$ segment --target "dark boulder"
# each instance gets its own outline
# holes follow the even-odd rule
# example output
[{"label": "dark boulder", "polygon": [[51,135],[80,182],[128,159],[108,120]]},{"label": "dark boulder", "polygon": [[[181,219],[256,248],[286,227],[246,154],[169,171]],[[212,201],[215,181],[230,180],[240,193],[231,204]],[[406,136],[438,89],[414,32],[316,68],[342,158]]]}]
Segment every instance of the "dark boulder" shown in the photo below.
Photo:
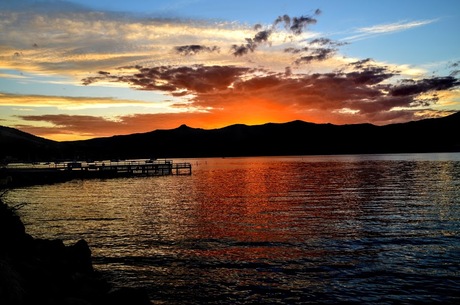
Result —
[{"label": "dark boulder", "polygon": [[105,279],[93,268],[90,248],[85,240],[80,240],[73,245],[67,246],[60,240],[35,239],[26,233],[24,225],[13,209],[10,208],[0,200],[0,305],[7,305],[95,305],[116,305],[120,304],[145,305],[151,304],[147,294],[143,289],[125,288],[110,291],[111,287],[110,283]]}]

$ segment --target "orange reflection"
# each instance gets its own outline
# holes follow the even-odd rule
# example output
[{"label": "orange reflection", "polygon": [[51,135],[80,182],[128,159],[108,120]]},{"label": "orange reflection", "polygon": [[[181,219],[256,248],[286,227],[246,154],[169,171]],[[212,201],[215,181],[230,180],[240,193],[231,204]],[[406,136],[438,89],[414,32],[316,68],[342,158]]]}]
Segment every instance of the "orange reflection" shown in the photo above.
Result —
[{"label": "orange reflection", "polygon": [[[338,187],[332,177],[328,178],[324,173],[314,172],[323,170],[322,165],[308,164],[300,169],[298,164],[289,161],[273,166],[262,158],[234,159],[234,168],[218,168],[203,173],[203,187],[213,191],[210,196],[203,198],[204,190],[196,190],[200,206],[197,212],[199,239],[209,239],[228,240],[230,246],[220,249],[208,249],[194,253],[207,256],[223,256],[233,259],[255,260],[269,258],[275,258],[280,255],[296,258],[320,255],[316,250],[296,248],[293,252],[291,247],[285,247],[285,243],[291,244],[300,242],[306,244],[314,243],[323,236],[356,236],[358,227],[350,226],[342,226],[342,223],[356,217],[357,213],[344,217],[337,212],[337,205],[314,202],[318,198],[326,198],[331,195],[331,189]],[[290,176],[279,172],[287,170],[291,172]],[[318,181],[317,176],[331,181],[324,180]],[[284,253],[287,248],[291,249],[289,253]],[[352,200],[346,204],[354,204]],[[356,206],[350,209],[357,210]]]}]

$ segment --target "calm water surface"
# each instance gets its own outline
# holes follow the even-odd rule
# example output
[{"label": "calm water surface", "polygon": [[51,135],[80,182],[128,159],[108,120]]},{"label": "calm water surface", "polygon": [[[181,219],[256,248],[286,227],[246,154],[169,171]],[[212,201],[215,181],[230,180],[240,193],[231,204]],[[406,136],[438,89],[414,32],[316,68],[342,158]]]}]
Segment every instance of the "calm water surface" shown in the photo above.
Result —
[{"label": "calm water surface", "polygon": [[16,189],[6,194],[5,201],[10,204],[27,203],[20,211],[29,233],[36,237],[63,239],[68,245],[84,237],[89,243],[93,253],[95,266],[121,286],[147,287],[153,303],[166,304],[314,304],[318,303],[383,304],[454,304],[460,301],[460,154],[418,154],[414,155],[378,155],[209,159],[186,160],[193,163],[193,175],[187,176],[148,177],[143,178],[75,181],[59,184]]}]

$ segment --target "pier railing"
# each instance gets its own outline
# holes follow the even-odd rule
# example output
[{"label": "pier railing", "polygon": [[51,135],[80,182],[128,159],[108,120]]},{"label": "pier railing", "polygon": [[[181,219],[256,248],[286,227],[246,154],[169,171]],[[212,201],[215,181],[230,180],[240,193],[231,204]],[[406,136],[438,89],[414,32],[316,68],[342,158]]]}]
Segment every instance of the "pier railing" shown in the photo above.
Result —
[{"label": "pier railing", "polygon": [[2,168],[2,174],[6,177],[10,177],[14,185],[19,181],[28,181],[22,184],[30,184],[41,183],[41,180],[51,180],[54,182],[65,181],[78,178],[84,179],[89,178],[107,178],[124,177],[147,176],[186,175],[191,175],[192,171],[191,163],[185,162],[174,163],[172,160],[162,159],[156,160],[123,160],[91,161],[93,162],[81,161],[51,162],[41,163],[20,163],[10,164]]}]

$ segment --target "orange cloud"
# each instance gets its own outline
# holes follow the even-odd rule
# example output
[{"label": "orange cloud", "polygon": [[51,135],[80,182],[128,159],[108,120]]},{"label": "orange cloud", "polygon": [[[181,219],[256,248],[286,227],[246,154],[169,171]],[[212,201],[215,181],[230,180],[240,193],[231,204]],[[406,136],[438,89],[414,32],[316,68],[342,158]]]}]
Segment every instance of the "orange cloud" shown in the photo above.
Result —
[{"label": "orange cloud", "polygon": [[98,76],[83,79],[85,85],[100,81],[127,83],[136,89],[160,91],[173,95],[192,96],[190,100],[192,106],[200,109],[225,110],[229,112],[234,102],[244,109],[249,101],[268,101],[294,113],[316,112],[345,113],[347,109],[357,114],[355,122],[374,122],[377,115],[400,109],[417,109],[421,107],[428,108],[436,104],[438,100],[437,92],[454,89],[459,86],[460,82],[455,76],[435,77],[420,79],[404,79],[397,82],[389,82],[393,77],[400,76],[398,72],[386,67],[369,65],[367,61],[361,61],[350,64],[352,71],[308,74],[287,74],[268,72],[264,70],[230,66],[165,66],[149,68],[137,67],[138,73],[113,75],[100,72]]},{"label": "orange cloud", "polygon": [[289,74],[268,72],[264,70],[232,66],[165,66],[150,68],[138,66],[129,68],[126,74],[123,69],[117,76],[100,70],[99,75],[83,80],[87,84],[104,81],[128,84],[136,89],[157,91],[174,96],[183,96],[188,102],[170,106],[180,109],[181,113],[146,114],[135,114],[119,116],[111,120],[99,117],[59,115],[21,116],[24,121],[45,121],[56,127],[28,129],[21,125],[22,130],[55,138],[57,134],[78,134],[82,137],[94,137],[150,131],[156,129],[174,128],[182,124],[204,128],[215,128],[238,123],[253,125],[269,122],[285,122],[299,119],[311,122],[343,124],[348,123],[366,123],[383,124],[415,120],[425,117],[439,116],[434,110],[442,92],[456,92],[460,82],[457,78],[453,76],[418,79],[404,79],[397,82],[388,81],[399,73],[388,68],[369,65],[368,60],[351,63],[352,71],[344,72],[305,74]]},{"label": "orange cloud", "polygon": [[[80,139],[174,128],[183,124],[204,128],[216,128],[238,123],[253,124],[299,120],[320,123],[363,123],[386,124],[439,115],[458,107],[459,74],[423,78],[422,71],[404,65],[391,67],[376,63],[371,59],[355,60],[339,56],[338,49],[342,44],[309,31],[309,27],[317,22],[318,10],[311,16],[292,17],[287,15],[279,16],[272,24],[250,27],[221,23],[137,18],[133,16],[120,19],[118,15],[106,12],[72,11],[52,12],[47,13],[28,11],[0,12],[0,24],[4,30],[0,68],[27,71],[32,74],[61,75],[80,80],[85,85],[100,85],[102,90],[109,90],[107,84],[163,94],[168,101],[155,101],[159,96],[154,94],[151,101],[137,101],[98,98],[0,94],[0,107],[26,107],[41,111],[58,110],[62,114],[30,115],[11,115],[7,120],[18,122],[17,117],[23,121],[13,126],[32,133],[54,139]],[[361,29],[358,34],[372,34],[397,31],[434,22],[423,21],[419,23],[402,23]],[[111,109],[110,118],[102,117],[100,109]],[[75,86],[82,97],[87,94],[84,86]],[[451,66],[457,70],[458,62]]]}]

